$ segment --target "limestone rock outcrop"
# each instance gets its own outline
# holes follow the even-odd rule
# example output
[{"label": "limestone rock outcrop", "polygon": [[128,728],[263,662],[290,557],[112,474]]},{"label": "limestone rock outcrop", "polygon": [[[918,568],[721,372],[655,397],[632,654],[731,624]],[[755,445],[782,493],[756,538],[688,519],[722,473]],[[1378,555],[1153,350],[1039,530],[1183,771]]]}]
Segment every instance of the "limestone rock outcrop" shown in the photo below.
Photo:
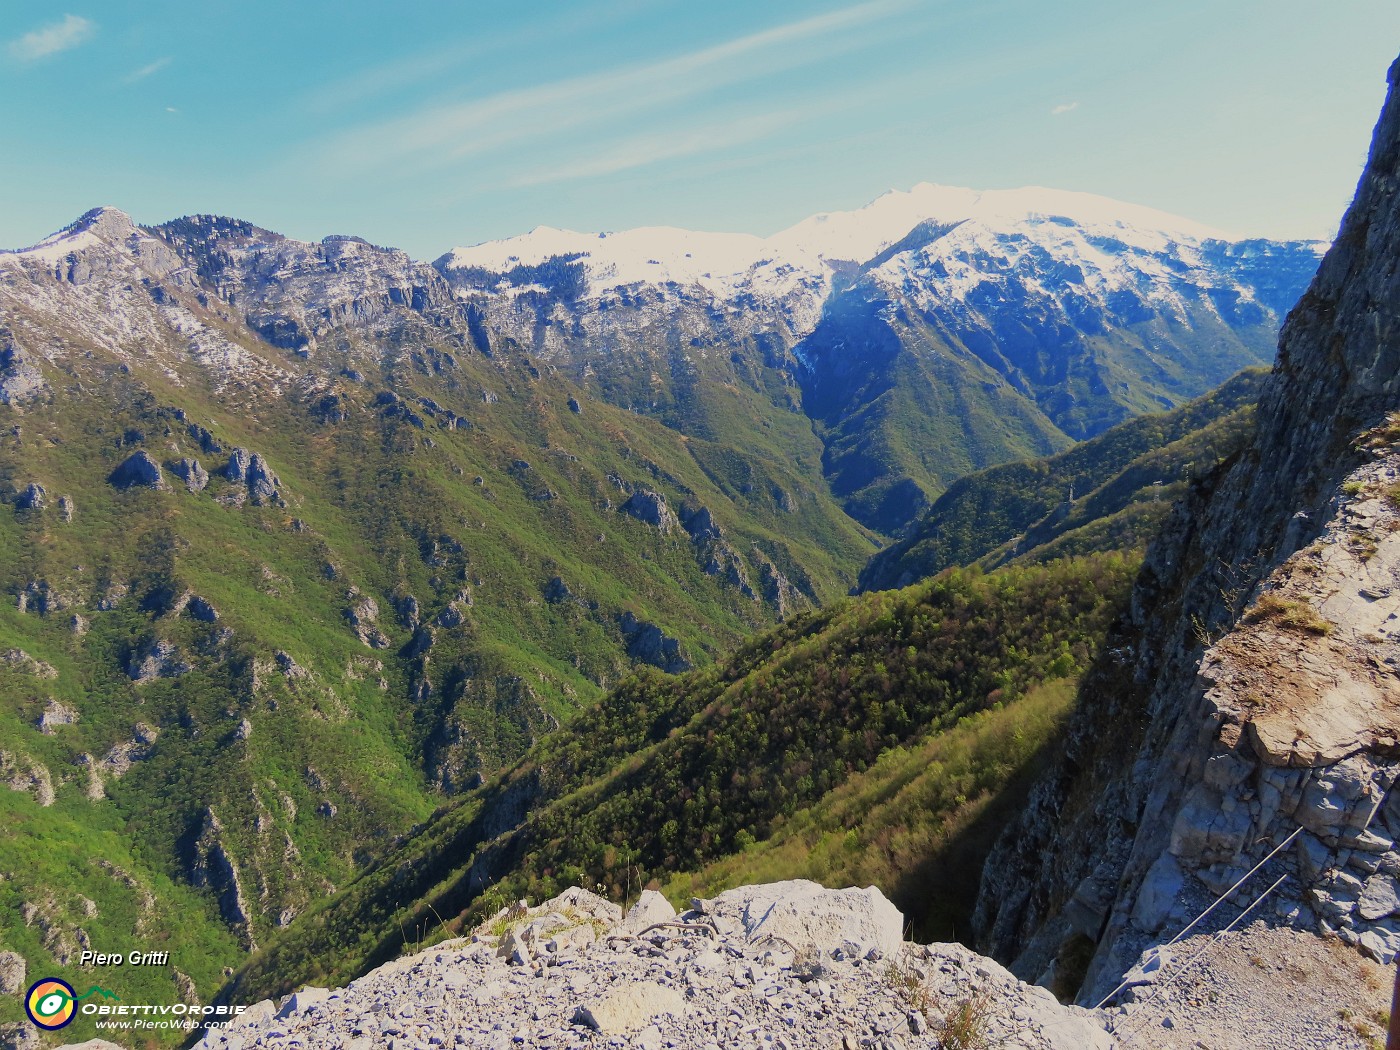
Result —
[{"label": "limestone rock outcrop", "polygon": [[144,449],[133,454],[121,463],[109,476],[109,480],[116,488],[127,489],[141,487],[156,489],[164,489],[165,485],[161,469]]}]

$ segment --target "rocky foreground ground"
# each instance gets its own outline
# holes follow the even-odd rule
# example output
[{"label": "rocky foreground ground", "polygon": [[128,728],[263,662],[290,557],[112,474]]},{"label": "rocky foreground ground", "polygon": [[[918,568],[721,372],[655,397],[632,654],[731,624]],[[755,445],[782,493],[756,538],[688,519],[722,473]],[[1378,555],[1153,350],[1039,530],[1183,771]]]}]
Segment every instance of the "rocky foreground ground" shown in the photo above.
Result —
[{"label": "rocky foreground ground", "polygon": [[383,966],[340,991],[306,989],[280,1004],[258,1003],[234,1026],[207,1035],[200,1050],[244,1050],[249,1047],[423,1050],[438,1046],[512,1050],[516,1047],[772,1048],[776,1050],[995,1046],[1028,1050],[1105,1050],[1116,1045],[1103,1027],[1109,1015],[1060,1005],[1048,991],[1020,982],[998,965],[957,945],[918,946],[902,943],[903,916],[875,889],[827,890],[813,883],[798,881],[734,889],[679,916],[660,894],[647,893],[625,916],[617,906],[578,888],[535,908],[516,905],[471,936]]},{"label": "rocky foreground ground", "polygon": [[[629,1048],[640,1050],[806,1050],[993,1050],[1366,1050],[1382,1038],[1391,973],[1340,942],[1262,923],[1221,937],[1205,934],[1176,943],[1141,971],[1106,1011],[1063,1006],[1045,989],[1022,982],[996,963],[957,944],[914,945],[902,942],[903,916],[875,889],[828,890],[812,882],[793,881],[735,889],[679,915],[661,895],[648,892],[628,912],[582,889],[572,889],[536,908],[517,903],[467,937],[394,961],[339,990],[306,988],[276,1003],[267,1000],[250,1007],[234,1025],[208,1032],[194,1049],[375,1050]],[[112,1050],[113,1044],[93,1040],[84,1050]]]}]

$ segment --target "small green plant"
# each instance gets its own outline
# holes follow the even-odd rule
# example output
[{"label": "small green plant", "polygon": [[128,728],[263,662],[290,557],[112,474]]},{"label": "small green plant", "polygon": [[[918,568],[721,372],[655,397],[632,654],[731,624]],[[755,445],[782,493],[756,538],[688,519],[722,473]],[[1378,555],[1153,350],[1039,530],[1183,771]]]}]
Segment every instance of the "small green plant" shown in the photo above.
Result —
[{"label": "small green plant", "polygon": [[1299,600],[1285,599],[1273,593],[1265,593],[1244,615],[1244,620],[1250,623],[1272,621],[1283,627],[1324,636],[1331,633],[1333,625],[1308,604]]},{"label": "small green plant", "polygon": [[944,1015],[938,1044],[939,1050],[987,1050],[991,1044],[988,1028],[993,1006],[992,996],[985,992],[977,992],[957,1003]]},{"label": "small green plant", "polygon": [[904,996],[911,1008],[926,1020],[932,1019],[934,1000],[924,974],[917,968],[907,963],[899,963],[890,966],[886,974],[886,980],[894,990]]},{"label": "small green plant", "polygon": [[1342,488],[1343,493],[1347,495],[1356,495],[1362,492],[1365,487],[1364,483],[1358,480],[1349,480],[1343,483]]},{"label": "small green plant", "polygon": [[1382,491],[1382,495],[1387,503],[1394,509],[1400,509],[1400,483],[1396,483],[1385,487]]}]

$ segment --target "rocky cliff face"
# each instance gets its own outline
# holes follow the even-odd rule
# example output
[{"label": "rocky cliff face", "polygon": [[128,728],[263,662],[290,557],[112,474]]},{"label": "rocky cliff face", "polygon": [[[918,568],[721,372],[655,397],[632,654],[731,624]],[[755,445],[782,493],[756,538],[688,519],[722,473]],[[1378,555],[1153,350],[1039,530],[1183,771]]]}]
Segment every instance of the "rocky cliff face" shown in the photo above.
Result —
[{"label": "rocky cliff face", "polygon": [[1093,954],[1079,995],[1088,1002],[1107,992],[1146,946],[1168,939],[1272,851],[1282,847],[1218,912],[1226,922],[1254,902],[1257,916],[1336,934],[1384,962],[1399,952],[1400,796],[1391,790],[1400,770],[1400,447],[1400,273],[1400,66],[1397,62],[1366,170],[1336,243],[1283,329],[1276,372],[1262,398],[1254,444],[1182,503],[1145,565],[1128,619],[1085,684],[1062,761],[987,863],[977,918],[978,937],[1024,976],[1050,975],[1075,955]]}]

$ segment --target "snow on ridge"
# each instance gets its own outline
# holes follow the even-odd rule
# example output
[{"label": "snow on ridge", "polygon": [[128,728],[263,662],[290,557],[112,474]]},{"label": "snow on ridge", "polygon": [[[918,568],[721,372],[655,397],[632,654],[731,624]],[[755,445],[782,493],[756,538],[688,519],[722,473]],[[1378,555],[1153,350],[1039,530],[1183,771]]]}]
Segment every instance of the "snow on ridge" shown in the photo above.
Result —
[{"label": "snow on ridge", "polygon": [[556,256],[584,255],[589,270],[608,274],[616,284],[641,282],[663,283],[669,280],[692,282],[708,275],[719,277],[745,272],[760,262],[767,247],[763,239],[749,234],[714,233],[661,226],[643,227],[612,233],[590,234],[541,226],[524,235],[451,250],[443,261],[447,269],[476,266],[499,272],[521,265],[536,265]]},{"label": "snow on ridge", "polygon": [[119,209],[111,206],[100,206],[85,213],[68,226],[31,246],[18,249],[0,249],[0,255],[50,264],[55,264],[74,252],[108,243],[136,229],[130,217]]},{"label": "snow on ridge", "polygon": [[498,273],[519,265],[535,265],[558,255],[581,254],[594,292],[630,284],[690,283],[719,293],[746,286],[774,284],[774,273],[763,273],[767,262],[774,271],[800,272],[808,283],[826,281],[836,263],[865,263],[927,221],[944,226],[970,222],[997,232],[1039,230],[1051,240],[1058,240],[1053,227],[1070,222],[1087,236],[1117,239],[1142,251],[1163,252],[1175,244],[1196,244],[1208,240],[1237,240],[1228,233],[1159,210],[1081,192],[1032,187],[985,191],[922,182],[907,191],[893,189],[858,210],[816,214],[767,238],[744,234],[711,233],[667,227],[646,227],[613,233],[592,234],[541,226],[524,235],[451,250],[439,263],[447,269],[476,266]]},{"label": "snow on ridge", "polygon": [[860,210],[817,214],[769,238],[774,244],[804,248],[829,260],[864,262],[895,243],[923,221],[944,225],[971,221],[998,231],[1041,225],[1065,218],[1095,235],[1125,239],[1150,250],[1162,250],[1170,241],[1234,240],[1230,235],[1196,222],[1153,209],[1087,193],[1032,187],[1010,190],[981,191],[922,182],[908,191],[891,190]]}]

